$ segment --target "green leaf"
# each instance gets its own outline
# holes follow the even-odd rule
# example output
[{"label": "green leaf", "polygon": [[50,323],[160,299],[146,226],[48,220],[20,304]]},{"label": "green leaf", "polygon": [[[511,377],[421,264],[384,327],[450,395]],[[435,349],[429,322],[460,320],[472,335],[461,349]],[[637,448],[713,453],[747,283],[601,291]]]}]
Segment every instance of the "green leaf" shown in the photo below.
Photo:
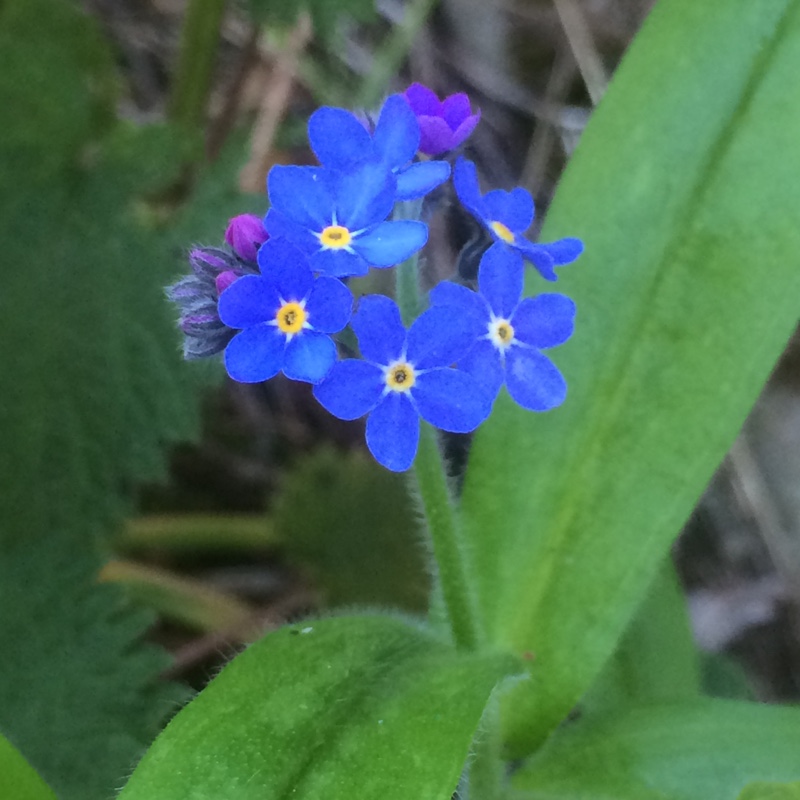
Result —
[{"label": "green leaf", "polygon": [[800,779],[800,709],[717,700],[707,700],[693,704],[646,707],[603,719],[588,719],[569,725],[554,734],[545,746],[513,779],[517,800],[680,800],[735,800],[746,783],[762,780],[787,781]]},{"label": "green leaf", "polygon": [[56,800],[56,796],[7,739],[0,735],[0,797],[7,798],[11,800]]},{"label": "green leaf", "polygon": [[514,406],[504,393],[474,442],[463,497],[463,512],[483,614],[491,639],[518,652],[531,651],[536,679],[508,697],[505,723],[514,753],[529,752],[561,721],[595,678],[633,614],[670,545],[735,436],[794,327],[798,314],[800,231],[794,211],[800,203],[800,108],[789,88],[800,70],[800,1],[781,0],[765,5],[743,0],[662,0],[648,19],[586,131],[559,190],[541,238],[577,235],[585,239],[586,253],[577,264],[562,269],[558,288],[576,299],[579,311],[575,339],[552,354],[568,380],[571,393],[562,409],[537,416]]},{"label": "green leaf", "polygon": [[426,632],[394,618],[363,616],[311,621],[279,630],[249,648],[224,669],[200,695],[175,717],[142,760],[120,795],[120,800],[190,800],[307,798],[389,800],[420,796],[430,800],[449,800],[456,787],[474,735],[488,699],[497,682],[518,669],[516,660],[504,654],[461,655]]},{"label": "green leaf", "polygon": [[757,782],[749,785],[743,790],[738,799],[739,800],[800,800],[800,782],[787,783]]},{"label": "green leaf", "polygon": [[[0,370],[5,377],[0,412],[0,486],[0,641],[13,643],[0,664],[0,726],[63,800],[105,800],[112,795],[167,716],[186,695],[185,689],[157,681],[169,661],[165,653],[138,642],[153,617],[133,609],[118,587],[97,585],[106,543],[129,509],[133,482],[163,474],[163,444],[194,433],[195,402],[180,355],[173,311],[164,300],[163,287],[178,271],[167,235],[153,228],[146,198],[176,177],[185,143],[163,127],[142,130],[122,123],[112,128],[113,106],[103,87],[113,80],[112,61],[91,19],[63,0],[6,0],[0,8],[0,104],[11,110],[0,129],[0,246],[4,264],[0,309]],[[213,236],[220,239],[224,217]]]},{"label": "green leaf", "polygon": [[596,684],[581,704],[582,710],[588,713],[596,713],[625,705],[640,705],[692,700],[700,695],[701,675],[697,651],[693,640],[684,597],[673,564],[669,560],[661,568],[646,597]]}]

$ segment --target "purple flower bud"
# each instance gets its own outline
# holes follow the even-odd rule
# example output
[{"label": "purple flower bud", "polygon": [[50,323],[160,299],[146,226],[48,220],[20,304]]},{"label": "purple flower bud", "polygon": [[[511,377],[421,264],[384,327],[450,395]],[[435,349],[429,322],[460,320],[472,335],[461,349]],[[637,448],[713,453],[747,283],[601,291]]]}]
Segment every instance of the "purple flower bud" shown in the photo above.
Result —
[{"label": "purple flower bud", "polygon": [[250,262],[255,262],[258,248],[270,237],[263,226],[261,219],[251,214],[243,214],[235,217],[230,220],[225,233],[225,240],[239,257]]},{"label": "purple flower bud", "polygon": [[441,102],[433,91],[422,84],[413,83],[403,95],[417,118],[421,133],[419,152],[432,157],[457,148],[472,132],[480,119],[480,110],[472,113],[469,99],[465,93],[458,93],[449,96]]},{"label": "purple flower bud", "polygon": [[241,276],[238,273],[232,270],[228,270],[221,273],[216,277],[215,282],[217,293],[220,294]]}]

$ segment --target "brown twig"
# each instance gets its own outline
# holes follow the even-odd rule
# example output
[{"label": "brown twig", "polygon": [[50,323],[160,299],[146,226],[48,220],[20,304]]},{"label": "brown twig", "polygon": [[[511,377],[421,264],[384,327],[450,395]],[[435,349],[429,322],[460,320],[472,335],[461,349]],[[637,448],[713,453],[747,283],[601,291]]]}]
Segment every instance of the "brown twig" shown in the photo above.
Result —
[{"label": "brown twig", "polygon": [[312,33],[311,19],[305,11],[300,16],[290,35],[283,51],[274,66],[274,70],[261,105],[256,123],[252,133],[250,159],[240,173],[239,183],[242,191],[253,193],[263,192],[265,179],[270,165],[270,156],[278,127],[288,105],[292,88],[298,69],[300,57],[310,40]]}]

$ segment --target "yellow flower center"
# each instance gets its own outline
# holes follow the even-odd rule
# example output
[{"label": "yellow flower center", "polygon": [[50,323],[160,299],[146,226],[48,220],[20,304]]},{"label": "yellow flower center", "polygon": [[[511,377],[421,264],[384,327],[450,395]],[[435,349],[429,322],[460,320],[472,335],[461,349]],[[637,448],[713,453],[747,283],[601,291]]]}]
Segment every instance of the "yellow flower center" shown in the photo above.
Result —
[{"label": "yellow flower center", "polygon": [[307,316],[303,307],[298,302],[288,302],[281,306],[276,315],[276,321],[279,329],[286,334],[294,334],[300,332],[304,326]]},{"label": "yellow flower center", "polygon": [[497,319],[492,322],[489,327],[489,335],[491,340],[496,347],[502,348],[506,348],[513,342],[514,336],[514,330],[511,324],[506,319]]},{"label": "yellow flower center", "polygon": [[388,388],[397,392],[405,392],[411,389],[415,382],[415,373],[413,367],[407,363],[398,362],[390,366],[387,370],[385,378]]},{"label": "yellow flower center", "polygon": [[506,225],[498,221],[494,221],[490,223],[490,227],[498,238],[509,244],[513,244],[515,240],[515,236]]},{"label": "yellow flower center", "polygon": [[340,249],[348,247],[352,240],[352,236],[349,230],[345,227],[337,225],[333,225],[325,228],[320,235],[320,241],[324,247],[332,249]]}]

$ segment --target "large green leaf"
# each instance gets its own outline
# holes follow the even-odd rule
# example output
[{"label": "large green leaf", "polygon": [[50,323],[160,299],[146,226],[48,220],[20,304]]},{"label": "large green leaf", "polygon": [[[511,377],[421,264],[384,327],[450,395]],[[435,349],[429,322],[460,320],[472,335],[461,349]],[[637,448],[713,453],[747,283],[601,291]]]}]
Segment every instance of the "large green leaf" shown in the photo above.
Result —
[{"label": "large green leaf", "polygon": [[780,0],[766,4],[742,0],[661,0],[631,48],[569,166],[548,219],[543,239],[576,234],[586,241],[586,253],[577,264],[562,269],[559,288],[576,299],[579,311],[575,339],[553,354],[570,383],[566,406],[546,415],[527,414],[503,395],[474,442],[463,498],[465,529],[474,563],[481,608],[491,639],[519,652],[532,651],[535,680],[508,699],[506,719],[509,740],[517,752],[529,751],[566,715],[602,667],[701,492],[740,427],[797,320],[800,294],[800,232],[795,211],[800,202],[800,106],[790,88],[800,70],[800,1]]},{"label": "large green leaf", "polygon": [[0,296],[0,371],[4,375],[0,416],[0,640],[8,644],[0,663],[0,726],[63,800],[107,800],[186,692],[156,680],[169,661],[165,653],[137,643],[152,617],[133,610],[118,588],[96,585],[105,543],[128,510],[132,481],[161,474],[163,443],[194,431],[194,402],[183,367],[173,317],[162,291],[178,270],[165,234],[153,229],[145,198],[175,177],[184,143],[163,128],[142,130],[113,122],[114,109],[107,88],[114,81],[111,57],[92,21],[65,0],[8,0],[0,5],[0,106],[6,110],[0,130],[0,247],[3,275]]},{"label": "large green leaf", "polygon": [[56,800],[55,795],[8,740],[0,734],[0,797],[7,798],[11,800]]},{"label": "large green leaf", "polygon": [[722,800],[735,800],[746,784],[755,781],[797,781],[800,777],[800,709],[718,700],[708,700],[692,704],[641,708],[619,716],[577,722],[554,734],[542,750],[513,779],[517,800]]},{"label": "large green leaf", "polygon": [[462,655],[425,632],[395,618],[362,616],[334,618],[295,625],[269,635],[236,658],[196,699],[174,718],[143,759],[120,796],[120,800],[243,800],[323,798],[330,800],[403,800],[410,797],[449,800],[458,783],[472,740],[490,694],[499,680],[517,670],[516,660],[506,655]]}]

